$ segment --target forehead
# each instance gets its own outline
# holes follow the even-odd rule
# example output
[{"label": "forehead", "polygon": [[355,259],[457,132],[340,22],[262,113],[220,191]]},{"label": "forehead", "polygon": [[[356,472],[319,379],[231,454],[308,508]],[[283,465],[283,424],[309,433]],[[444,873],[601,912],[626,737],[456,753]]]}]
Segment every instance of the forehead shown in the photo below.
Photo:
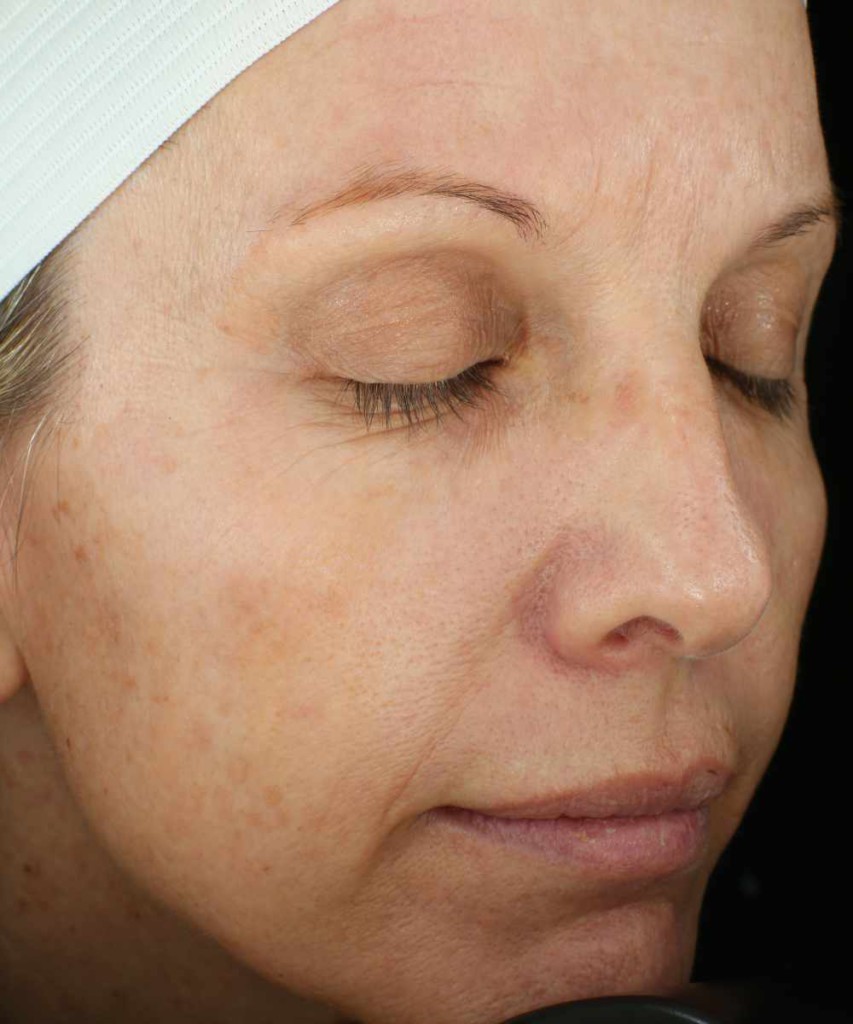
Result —
[{"label": "forehead", "polygon": [[215,112],[236,152],[255,151],[271,159],[256,161],[250,173],[261,176],[258,192],[277,206],[291,194],[296,202],[325,187],[334,187],[360,162],[404,159],[413,165],[444,166],[542,200],[546,207],[567,214],[585,209],[590,194],[627,208],[692,208],[698,196],[732,214],[732,202],[766,193],[769,205],[825,180],[826,173],[814,87],[806,18],[798,0],[679,0],[538,0],[409,0],[405,4],[376,0],[344,0],[247,71],[223,95]]},{"label": "forehead", "polygon": [[[757,230],[795,204],[826,190],[829,178],[818,113],[807,20],[798,0],[536,0],[342,0],[243,72],[179,133],[179,137],[104,205],[86,230],[107,229],[112,249],[129,248],[129,259],[110,262],[111,276],[132,265],[134,295],[146,287],[181,307],[230,288],[235,275],[263,242],[266,225],[337,191],[365,164],[436,168],[530,198],[546,213],[555,249],[597,259],[616,253],[625,272],[667,279],[705,273]],[[458,225],[433,203],[425,214],[445,233]],[[192,271],[163,275],[164,264]]]}]

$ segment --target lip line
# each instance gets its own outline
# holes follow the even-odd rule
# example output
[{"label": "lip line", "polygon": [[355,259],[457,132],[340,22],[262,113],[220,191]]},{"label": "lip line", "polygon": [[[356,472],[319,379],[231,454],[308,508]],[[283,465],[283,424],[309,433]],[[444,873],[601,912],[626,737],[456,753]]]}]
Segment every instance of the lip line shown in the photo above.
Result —
[{"label": "lip line", "polygon": [[721,762],[707,759],[693,764],[676,776],[652,772],[639,772],[613,777],[588,788],[535,798],[522,802],[486,807],[466,807],[461,809],[485,816],[504,819],[553,820],[561,817],[581,819],[600,818],[629,818],[655,816],[680,811],[697,810],[719,796],[728,785],[733,772]]}]

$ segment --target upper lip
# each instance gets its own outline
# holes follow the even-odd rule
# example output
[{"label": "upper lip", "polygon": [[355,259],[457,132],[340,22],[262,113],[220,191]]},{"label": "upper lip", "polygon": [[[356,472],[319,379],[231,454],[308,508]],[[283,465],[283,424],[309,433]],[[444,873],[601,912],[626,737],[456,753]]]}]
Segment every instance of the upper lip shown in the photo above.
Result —
[{"label": "upper lip", "polygon": [[496,817],[526,819],[637,817],[698,809],[720,795],[727,786],[732,774],[731,770],[719,762],[706,760],[689,767],[674,776],[646,771],[622,775],[605,780],[589,788],[540,797],[524,802],[481,808],[469,808],[477,813]]}]

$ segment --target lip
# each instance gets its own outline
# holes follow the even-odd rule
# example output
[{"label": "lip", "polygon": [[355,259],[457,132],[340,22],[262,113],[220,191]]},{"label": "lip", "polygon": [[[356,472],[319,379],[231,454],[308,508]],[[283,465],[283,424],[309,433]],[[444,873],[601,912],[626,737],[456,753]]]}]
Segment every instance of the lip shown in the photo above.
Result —
[{"label": "lip", "polygon": [[539,797],[524,802],[464,809],[495,818],[517,819],[594,818],[655,816],[673,812],[696,810],[721,795],[730,781],[732,772],[720,762],[703,761],[687,768],[675,776],[649,772],[640,772],[611,778],[586,789]]},{"label": "lip", "polygon": [[512,819],[486,816],[458,808],[440,808],[432,814],[434,822],[442,824],[450,835],[463,842],[464,853],[474,841],[478,857],[496,852],[505,862],[507,851],[517,850],[527,857],[569,869],[575,874],[608,882],[660,878],[693,867],[706,854],[708,834],[708,810],[707,806],[695,810],[637,817],[530,819]]},{"label": "lip", "polygon": [[525,802],[475,809],[449,806],[436,808],[429,817],[462,843],[466,851],[473,840],[477,856],[496,850],[502,858],[513,849],[592,878],[611,880],[658,878],[688,869],[700,862],[708,847],[709,803],[723,792],[733,774],[721,764],[705,762],[687,769],[677,777],[645,772],[611,778],[588,789],[533,799]]}]

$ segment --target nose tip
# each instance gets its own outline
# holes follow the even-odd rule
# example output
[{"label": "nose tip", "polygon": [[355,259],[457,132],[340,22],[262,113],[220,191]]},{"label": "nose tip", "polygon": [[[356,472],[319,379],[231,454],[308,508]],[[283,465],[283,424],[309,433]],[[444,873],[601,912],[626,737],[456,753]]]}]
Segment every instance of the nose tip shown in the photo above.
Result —
[{"label": "nose tip", "polygon": [[772,589],[770,575],[765,569],[767,562],[755,562],[754,572],[743,572],[740,579],[730,579],[729,585],[713,588],[689,587],[681,594],[662,591],[658,593],[657,614],[637,614],[618,625],[605,637],[602,645],[609,654],[616,655],[641,648],[659,650],[687,660],[701,660],[725,653],[738,645],[756,629],[768,606]]},{"label": "nose tip", "polygon": [[564,660],[611,669],[622,668],[651,656],[665,656],[692,661],[709,658],[734,648],[751,634],[763,617],[771,597],[772,585],[768,561],[763,557],[745,557],[743,548],[727,549],[692,565],[670,560],[662,567],[646,549],[641,560],[634,556],[623,561],[613,550],[602,558],[605,571],[592,560],[584,560],[584,565],[564,566],[552,579],[553,592],[546,632],[550,646]]}]

